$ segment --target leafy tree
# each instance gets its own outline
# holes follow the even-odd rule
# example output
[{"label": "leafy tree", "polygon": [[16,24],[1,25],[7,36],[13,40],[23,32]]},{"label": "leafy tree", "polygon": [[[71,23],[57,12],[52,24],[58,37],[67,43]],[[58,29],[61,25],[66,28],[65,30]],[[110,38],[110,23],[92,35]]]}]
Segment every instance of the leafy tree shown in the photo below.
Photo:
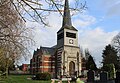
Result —
[{"label": "leafy tree", "polygon": [[107,64],[114,64],[116,69],[118,65],[118,61],[117,50],[109,44],[109,46],[108,44],[105,48],[105,50],[103,50],[102,57],[103,57],[102,64],[103,62],[103,67]]},{"label": "leafy tree", "polygon": [[102,70],[108,72],[109,78],[111,79],[115,78],[115,67],[113,63],[111,64],[105,64],[102,68]]},{"label": "leafy tree", "polygon": [[97,70],[97,68],[93,58],[88,50],[86,51],[85,51],[87,55],[88,56],[89,56],[87,61],[86,64],[86,69],[89,70],[89,69],[93,70]]}]

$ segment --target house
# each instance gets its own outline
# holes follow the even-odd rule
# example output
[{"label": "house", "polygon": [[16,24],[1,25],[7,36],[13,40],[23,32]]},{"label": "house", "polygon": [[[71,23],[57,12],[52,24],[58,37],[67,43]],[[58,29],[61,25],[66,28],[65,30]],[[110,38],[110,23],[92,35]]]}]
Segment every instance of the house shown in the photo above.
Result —
[{"label": "house", "polygon": [[24,72],[28,72],[30,68],[30,64],[22,64],[22,71]]}]

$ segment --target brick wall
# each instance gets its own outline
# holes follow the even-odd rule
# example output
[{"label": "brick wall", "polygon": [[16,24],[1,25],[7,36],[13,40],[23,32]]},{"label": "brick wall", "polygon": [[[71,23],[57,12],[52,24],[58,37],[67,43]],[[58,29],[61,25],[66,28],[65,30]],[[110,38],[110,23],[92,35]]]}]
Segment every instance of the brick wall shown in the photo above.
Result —
[{"label": "brick wall", "polygon": [[39,54],[37,54],[33,55],[33,59],[32,57],[30,67],[31,74],[35,74],[39,72],[46,72],[53,73],[55,70],[55,57],[52,55],[42,55],[42,54],[40,51]]}]

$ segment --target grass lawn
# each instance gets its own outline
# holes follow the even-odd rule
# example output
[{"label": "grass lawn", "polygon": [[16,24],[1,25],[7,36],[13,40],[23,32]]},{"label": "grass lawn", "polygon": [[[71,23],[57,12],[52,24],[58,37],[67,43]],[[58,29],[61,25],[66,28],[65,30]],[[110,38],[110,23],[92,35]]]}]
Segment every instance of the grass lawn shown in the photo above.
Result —
[{"label": "grass lawn", "polygon": [[[26,79],[32,77],[29,75],[9,75],[9,77],[8,78],[1,81],[0,82],[1,83],[51,83],[51,80],[47,81],[36,80],[28,79]],[[68,82],[64,82],[62,83],[66,83]],[[57,82],[56,81],[56,83],[57,83]]]},{"label": "grass lawn", "polygon": [[2,82],[0,82],[1,83],[51,83],[51,79],[50,81],[44,81],[36,80],[26,79],[32,77],[29,75],[10,75],[9,77]]}]

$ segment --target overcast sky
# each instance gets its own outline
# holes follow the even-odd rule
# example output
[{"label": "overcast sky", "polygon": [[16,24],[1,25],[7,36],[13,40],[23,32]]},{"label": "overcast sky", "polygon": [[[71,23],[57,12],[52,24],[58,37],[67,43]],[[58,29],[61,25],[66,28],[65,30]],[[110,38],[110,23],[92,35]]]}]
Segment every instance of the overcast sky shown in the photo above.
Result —
[{"label": "overcast sky", "polygon": [[[107,44],[111,43],[112,38],[120,31],[120,9],[119,11],[120,5],[120,0],[87,0],[87,5],[88,9],[82,13],[80,13],[76,15],[72,16],[72,23],[75,28],[78,29],[79,41],[79,45],[83,47],[83,49],[88,48],[91,54],[94,58],[98,66],[100,66],[100,63],[102,59],[102,51]],[[52,46],[57,44],[57,31],[61,28],[62,24],[62,17],[57,13],[52,13],[49,17],[49,23],[51,27],[45,28],[41,26],[40,25],[40,24],[27,21],[26,23],[28,28],[30,26],[35,27],[34,30],[35,34],[33,35],[35,36],[34,39],[36,41],[36,45],[34,48],[35,50],[41,46],[51,47]],[[70,0],[70,4],[72,4],[72,1],[74,0]],[[33,52],[34,51],[30,52],[33,53]],[[25,61],[28,62],[30,61]]]}]

